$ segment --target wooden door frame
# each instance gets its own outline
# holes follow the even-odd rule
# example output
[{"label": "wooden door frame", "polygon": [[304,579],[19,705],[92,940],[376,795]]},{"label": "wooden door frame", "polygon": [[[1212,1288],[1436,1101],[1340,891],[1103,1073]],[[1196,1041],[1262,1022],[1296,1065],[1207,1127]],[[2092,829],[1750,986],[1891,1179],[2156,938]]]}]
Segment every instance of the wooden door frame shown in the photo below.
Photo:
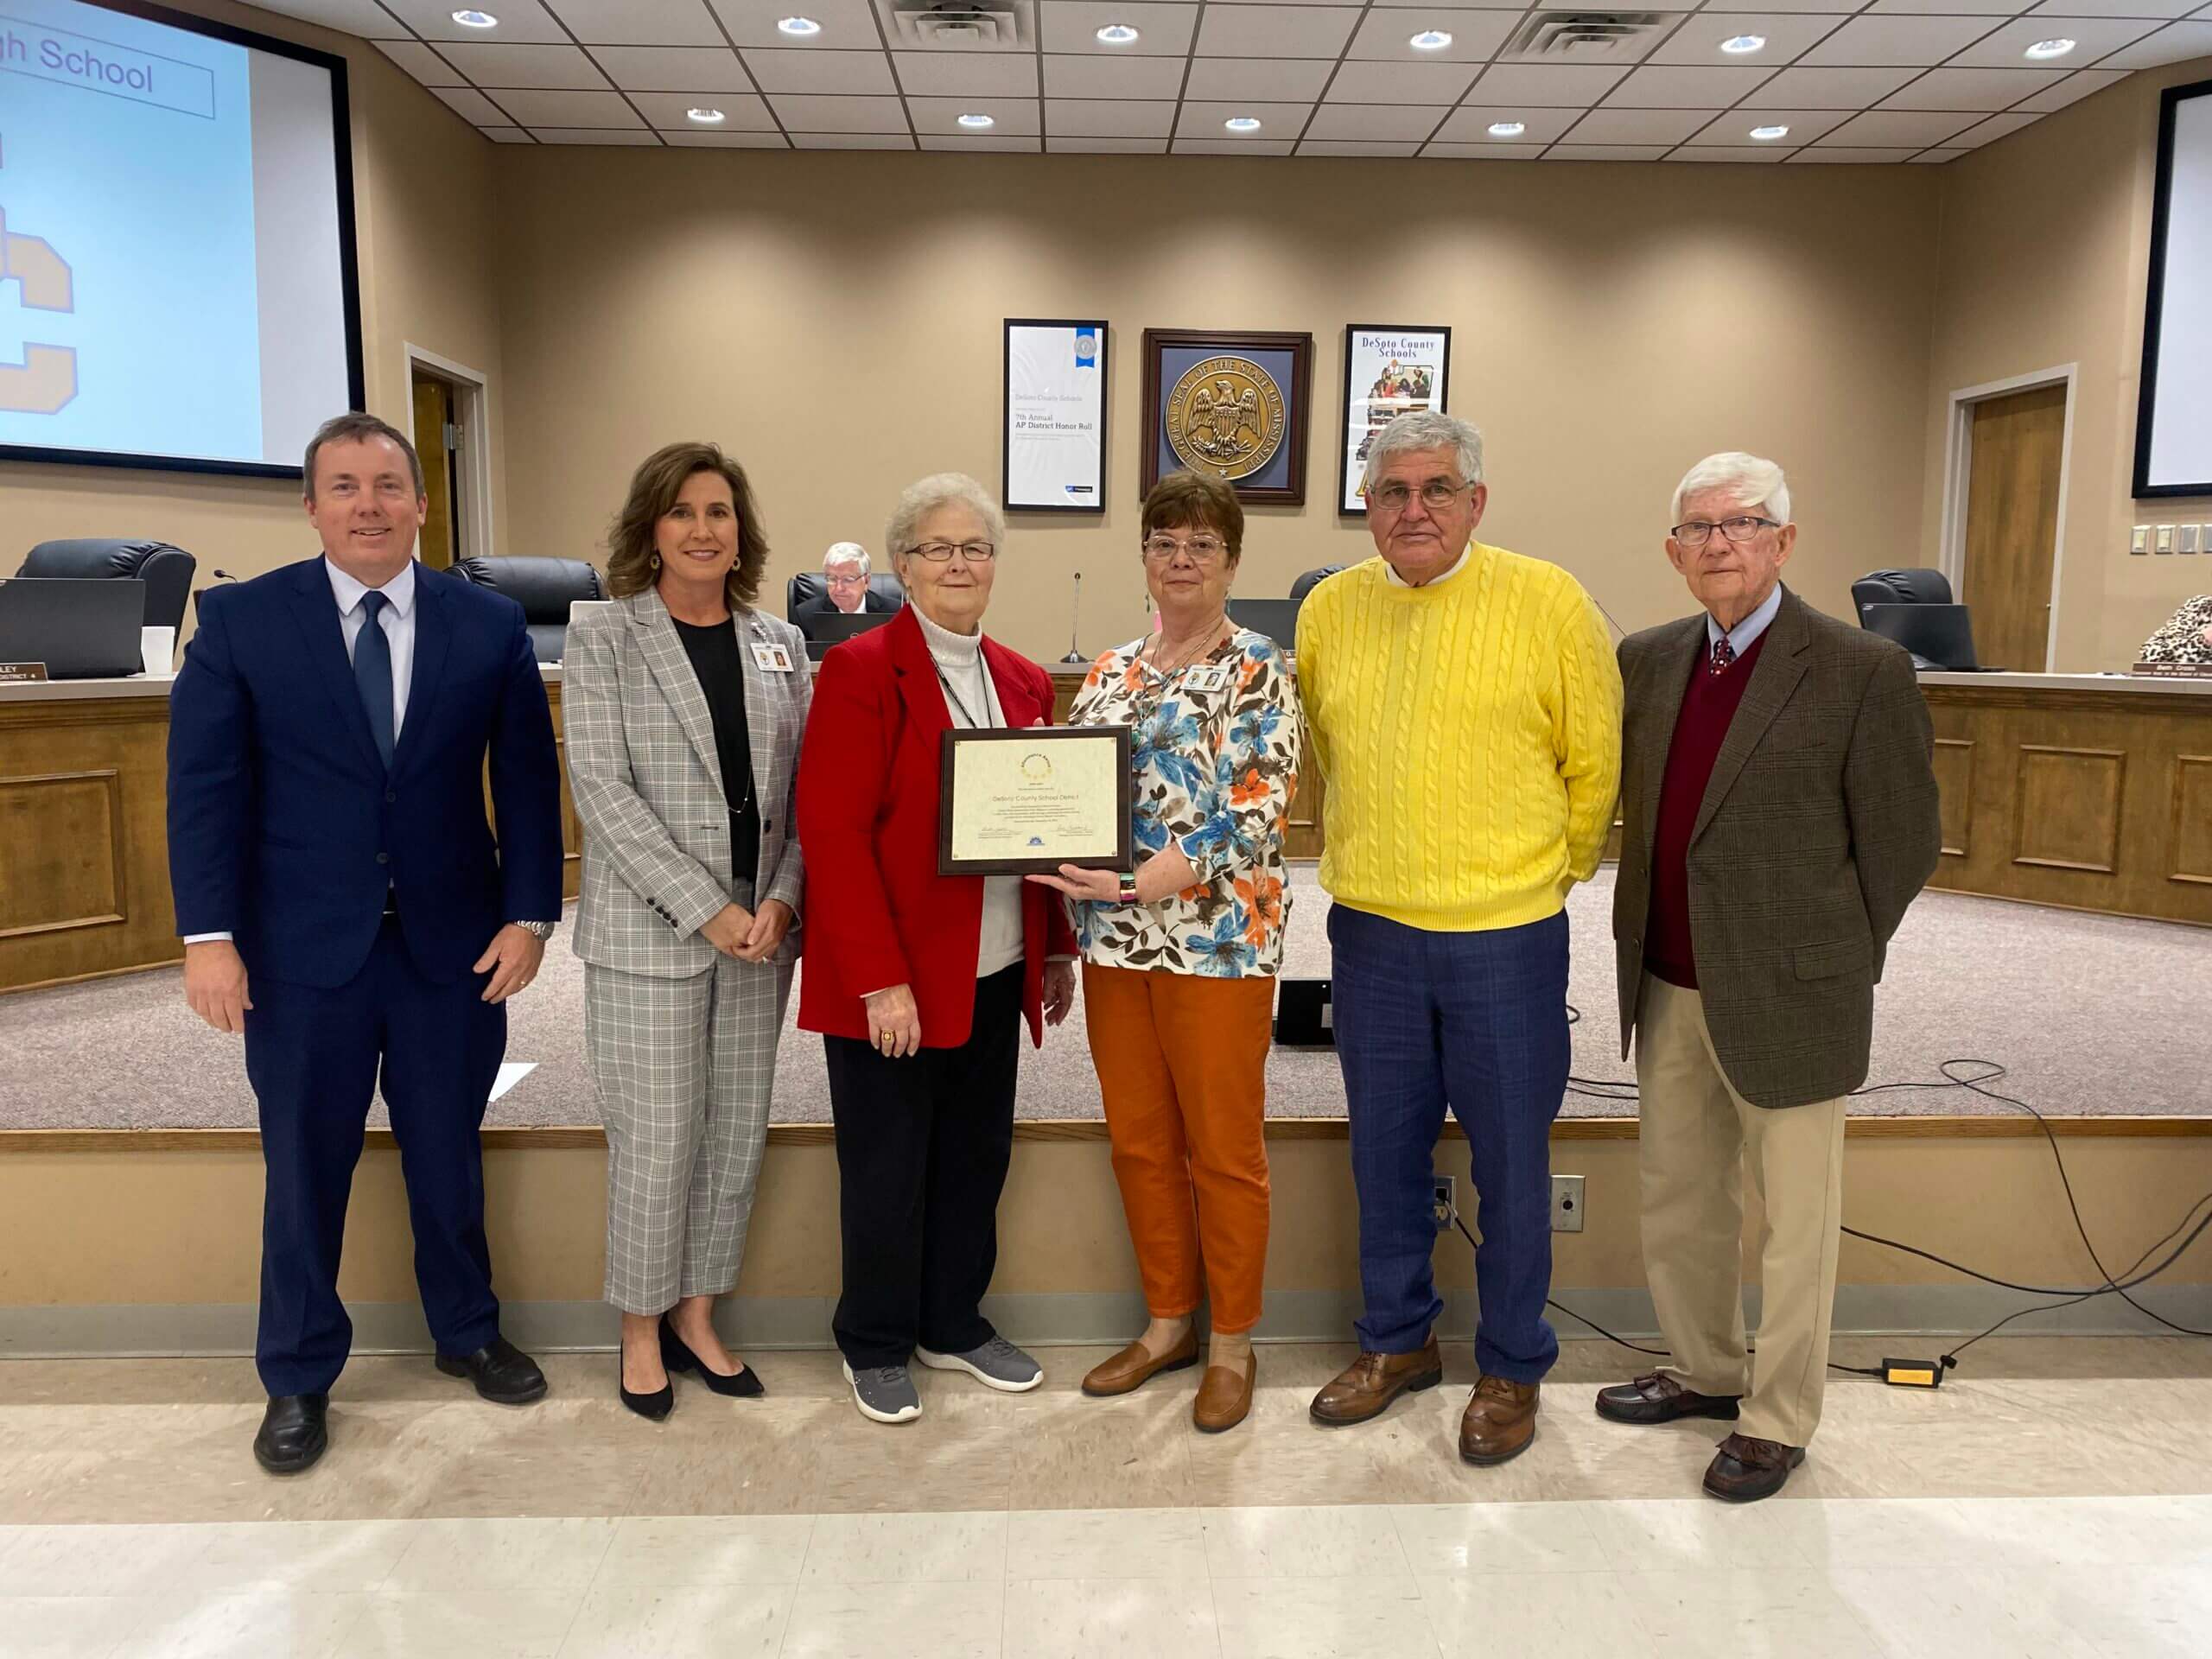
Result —
[{"label": "wooden door frame", "polygon": [[420,451],[423,443],[414,430],[413,382],[419,366],[453,387],[456,420],[461,428],[462,439],[456,467],[459,492],[454,557],[488,556],[495,550],[489,437],[490,396],[487,377],[476,369],[406,341],[403,348],[408,397],[405,404],[408,435]]},{"label": "wooden door frame", "polygon": [[1964,541],[1971,473],[1973,414],[1974,405],[2001,397],[2049,385],[2063,385],[2065,395],[2044,665],[2041,671],[2051,672],[2056,661],[2067,509],[2069,488],[2079,363],[2069,363],[1950,392],[1948,400],[1943,505],[1939,546],[1939,568],[1958,594],[1963,594]]}]

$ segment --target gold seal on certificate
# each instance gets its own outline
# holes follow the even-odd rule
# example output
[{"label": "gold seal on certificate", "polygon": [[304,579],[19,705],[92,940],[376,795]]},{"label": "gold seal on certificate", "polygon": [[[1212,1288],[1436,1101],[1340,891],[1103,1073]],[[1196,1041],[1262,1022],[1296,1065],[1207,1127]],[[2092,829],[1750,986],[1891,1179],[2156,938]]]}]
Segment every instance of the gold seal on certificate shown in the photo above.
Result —
[{"label": "gold seal on certificate", "polygon": [[995,874],[1052,871],[1064,863],[1115,869],[1132,868],[1130,730],[1126,725],[947,731],[942,740],[938,871],[944,874]]}]

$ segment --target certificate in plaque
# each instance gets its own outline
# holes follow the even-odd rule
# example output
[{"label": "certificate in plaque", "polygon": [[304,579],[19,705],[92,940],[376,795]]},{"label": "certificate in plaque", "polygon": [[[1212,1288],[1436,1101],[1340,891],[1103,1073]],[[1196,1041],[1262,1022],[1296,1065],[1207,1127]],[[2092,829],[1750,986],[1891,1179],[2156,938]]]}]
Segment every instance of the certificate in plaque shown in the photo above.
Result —
[{"label": "certificate in plaque", "polygon": [[1127,725],[948,731],[942,740],[938,872],[943,874],[997,874],[1054,871],[1063,863],[1118,870],[1132,868],[1130,729]]}]

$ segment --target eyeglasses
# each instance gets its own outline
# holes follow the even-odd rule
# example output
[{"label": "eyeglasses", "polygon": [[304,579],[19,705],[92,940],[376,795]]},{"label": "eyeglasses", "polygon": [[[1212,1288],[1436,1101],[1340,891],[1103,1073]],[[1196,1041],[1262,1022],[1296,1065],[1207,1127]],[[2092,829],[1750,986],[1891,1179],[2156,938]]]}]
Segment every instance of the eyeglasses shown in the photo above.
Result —
[{"label": "eyeglasses", "polygon": [[1185,541],[1163,535],[1155,535],[1143,541],[1142,550],[1146,558],[1154,563],[1164,563],[1170,562],[1179,553],[1186,554],[1195,563],[1201,565],[1211,564],[1221,559],[1226,553],[1226,543],[1218,537],[1205,535],[1194,536]]},{"label": "eyeglasses", "polygon": [[918,545],[912,550],[915,556],[932,563],[947,563],[957,551],[970,563],[988,563],[995,558],[997,549],[989,542],[969,542],[963,543],[928,542]]},{"label": "eyeglasses", "polygon": [[1461,493],[1471,486],[1465,484],[1452,484],[1441,480],[1432,480],[1420,486],[1418,492],[1403,482],[1392,482],[1373,487],[1366,493],[1370,506],[1394,513],[1403,512],[1417,493],[1425,509],[1433,512],[1446,508]]},{"label": "eyeglasses", "polygon": [[1741,544],[1753,541],[1763,529],[1780,528],[1777,522],[1752,515],[1733,516],[1718,523],[1694,520],[1673,526],[1671,535],[1682,547],[1693,549],[1706,545],[1715,530],[1719,530],[1729,543]]}]

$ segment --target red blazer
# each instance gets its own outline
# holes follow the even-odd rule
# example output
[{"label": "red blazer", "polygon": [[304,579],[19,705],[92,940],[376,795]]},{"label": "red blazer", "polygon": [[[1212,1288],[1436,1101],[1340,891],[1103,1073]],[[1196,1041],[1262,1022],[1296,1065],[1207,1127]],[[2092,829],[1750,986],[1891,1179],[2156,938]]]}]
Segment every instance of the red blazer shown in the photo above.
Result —
[{"label": "red blazer", "polygon": [[[984,878],[938,874],[941,736],[952,724],[924,633],[909,608],[886,625],[833,648],[822,661],[797,773],[797,821],[810,866],[798,1025],[807,1030],[864,1040],[868,1035],[863,995],[905,982],[916,995],[925,1047],[958,1047],[970,1036]],[[1076,954],[1076,939],[1057,893],[1027,882],[1022,894],[1026,947],[1023,1007],[1034,1043],[1042,1045],[1042,975],[1047,956]],[[1043,669],[985,637],[982,650],[1007,723],[1016,728],[1047,723],[1052,716],[1052,685]]]}]

